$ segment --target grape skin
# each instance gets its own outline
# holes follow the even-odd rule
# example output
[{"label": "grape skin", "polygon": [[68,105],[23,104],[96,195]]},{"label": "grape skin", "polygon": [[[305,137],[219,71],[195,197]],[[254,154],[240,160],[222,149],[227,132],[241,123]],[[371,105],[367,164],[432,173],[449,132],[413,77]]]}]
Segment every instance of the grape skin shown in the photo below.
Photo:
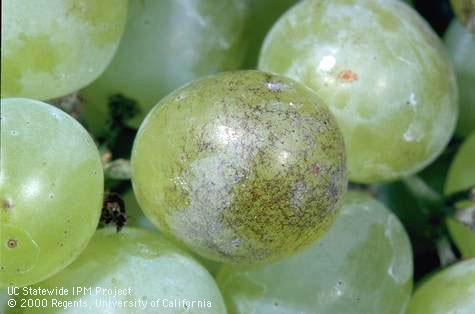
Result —
[{"label": "grape skin", "polygon": [[475,259],[470,259],[458,263],[438,272],[434,276],[430,277],[416,290],[412,299],[407,314],[445,314],[449,313],[466,314],[473,314],[475,311],[475,300],[474,296],[475,286]]},{"label": "grape skin", "polygon": [[78,122],[57,108],[38,101],[18,98],[1,99],[0,211],[0,289],[9,285],[20,286],[34,283],[44,279],[62,269],[75,259],[86,245],[96,229],[101,211],[103,188],[103,174],[101,161],[96,147],[89,135]]},{"label": "grape skin", "polygon": [[119,43],[125,23],[126,18],[127,0],[24,0],[20,1],[12,0],[3,0],[2,4],[1,75],[1,97],[27,97],[43,100],[63,96],[83,87],[98,77],[111,60]]},{"label": "grape skin", "polygon": [[308,89],[289,79],[257,71],[240,71],[219,74],[194,81],[164,98],[150,113],[140,128],[135,140],[131,159],[133,188],[139,203],[148,218],[163,232],[186,244],[190,250],[212,260],[237,263],[252,263],[268,261],[297,251],[323,234],[334,219],[347,183],[344,144],[335,121],[324,104]]},{"label": "grape skin", "polygon": [[[70,308],[66,310],[48,308],[48,313],[113,313],[158,313],[223,314],[227,313],[222,296],[213,279],[206,269],[188,255],[167,241],[161,236],[146,230],[126,227],[118,234],[113,227],[97,231],[89,245],[75,262],[61,272],[33,287],[49,288],[60,287],[67,288],[71,293],[65,297],[52,296],[62,300],[81,300],[89,305],[87,311],[83,308]],[[95,294],[83,296],[71,296],[73,287],[86,287],[112,289],[131,289],[132,294],[114,298]],[[166,300],[202,300],[211,301],[212,307],[193,307],[186,309],[182,308],[162,307],[152,308],[150,302],[157,299]],[[125,301],[134,299],[140,299],[148,301],[148,307],[144,310],[137,308],[96,308],[96,301],[119,300]],[[22,313],[44,313],[45,309],[39,308],[29,308]]]},{"label": "grape skin", "polygon": [[441,41],[424,20],[411,8],[401,1],[383,0],[340,1],[320,0],[309,0],[301,2],[288,11],[274,26],[267,36],[260,55],[259,69],[285,75],[307,85],[323,99],[337,119],[344,136],[348,157],[349,180],[364,183],[373,183],[392,180],[417,172],[436,158],[448,143],[454,129],[457,116],[457,86],[453,70]]},{"label": "grape skin", "polygon": [[137,128],[150,109],[164,96],[185,83],[202,76],[222,71],[236,69],[241,65],[246,47],[242,37],[247,11],[246,1],[238,0],[223,0],[219,1],[209,0],[146,0],[142,1],[129,1],[129,15],[123,39],[111,64],[99,79],[82,91],[81,95],[85,99],[84,116],[94,134],[101,134],[107,115],[109,96],[120,94],[136,102],[140,111],[137,116],[127,122],[130,127]]},{"label": "grape skin", "polygon": [[323,238],[301,253],[271,264],[247,269],[225,264],[216,278],[222,291],[230,313],[289,314],[293,313],[310,314],[316,313],[335,314],[349,313],[356,314],[398,314],[403,313],[410,299],[412,284],[412,251],[407,235],[398,219],[384,206],[369,196],[360,192],[348,192],[340,213],[335,222]]},{"label": "grape skin", "polygon": [[471,131],[475,130],[475,46],[475,35],[468,32],[458,21],[454,19],[449,26],[444,36],[444,39],[454,66],[458,82],[459,96],[459,110],[460,112],[456,130],[457,135],[463,136],[467,136]]}]

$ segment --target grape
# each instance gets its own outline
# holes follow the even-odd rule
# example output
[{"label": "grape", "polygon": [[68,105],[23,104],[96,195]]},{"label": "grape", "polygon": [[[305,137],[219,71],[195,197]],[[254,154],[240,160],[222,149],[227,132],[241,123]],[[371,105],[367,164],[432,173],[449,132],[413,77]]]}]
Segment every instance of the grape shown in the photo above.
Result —
[{"label": "grape", "polygon": [[474,296],[475,286],[475,259],[470,259],[456,264],[448,268],[437,273],[422,284],[416,291],[412,299],[408,310],[408,314],[445,314],[449,313],[466,314],[473,314],[475,311],[475,300]]},{"label": "grape", "polygon": [[[82,92],[85,102],[84,115],[94,133],[100,134],[107,115],[107,104],[111,96],[119,94],[135,102],[140,112],[127,123],[133,127],[137,127],[148,112],[163,96],[185,83],[201,76],[229,69],[237,69],[242,62],[245,50],[242,36],[247,8],[246,1],[238,0],[224,0],[220,1],[206,0],[143,0],[145,1],[129,1],[129,15],[124,36],[117,53],[111,64],[102,76]],[[97,117],[103,117],[101,123]]]},{"label": "grape", "polygon": [[454,9],[454,13],[467,28],[470,31],[475,34],[475,0],[451,0],[452,8]]},{"label": "grape", "polygon": [[127,0],[24,0],[20,1],[10,0],[3,0],[2,4],[1,75],[1,97],[27,97],[44,100],[65,95],[85,86],[99,76],[111,60],[117,48],[126,20]]},{"label": "grape", "polygon": [[38,101],[18,98],[1,99],[0,212],[0,289],[9,286],[21,286],[34,283],[49,277],[63,268],[75,259],[86,245],[96,229],[101,211],[103,188],[103,174],[101,161],[96,146],[82,126],[71,117],[54,107]]},{"label": "grape", "polygon": [[459,102],[460,110],[459,118],[457,126],[456,133],[463,136],[467,136],[471,131],[475,130],[475,88],[474,90],[475,82],[475,35],[468,32],[457,20],[453,20],[450,25],[444,37],[447,46],[456,72],[459,90],[460,98]]},{"label": "grape", "polygon": [[260,55],[259,69],[285,75],[307,85],[315,91],[326,103],[335,116],[341,128],[347,149],[349,176],[352,181],[370,183],[392,180],[417,172],[436,158],[447,144],[455,127],[457,115],[457,87],[454,73],[441,41],[428,25],[415,11],[402,1],[382,0],[353,0],[341,1],[319,0],[307,0],[301,2],[288,11],[273,27],[267,36]]},{"label": "grape", "polygon": [[[56,287],[63,287],[69,290],[69,296],[44,296],[50,300],[54,298],[64,302],[69,301],[81,302],[84,307],[72,307],[67,310],[48,308],[48,313],[137,313],[189,313],[224,314],[226,310],[222,296],[213,279],[205,269],[192,258],[155,233],[135,228],[127,228],[116,234],[115,229],[107,228],[97,232],[86,249],[75,262],[63,271],[32,288],[54,289]],[[128,302],[138,302],[138,299],[148,303],[141,308],[131,305],[122,308],[116,307],[99,307],[97,302],[119,301]],[[96,288],[109,289],[113,291],[126,290],[130,288],[130,294],[126,292],[125,295],[109,296],[96,292]],[[74,287],[92,288],[92,293],[84,295],[71,295]],[[45,309],[39,308],[26,309],[23,313],[45,313]],[[182,305],[170,306],[171,301],[181,302]],[[182,300],[202,302],[190,305]],[[31,296],[33,300],[39,297]],[[156,303],[155,307],[152,302]]]},{"label": "grape", "polygon": [[163,232],[184,243],[193,251],[212,260],[236,263],[249,263],[269,261],[292,253],[312,242],[322,234],[332,222],[339,206],[339,201],[346,188],[346,174],[344,144],[334,118],[317,96],[306,88],[289,79],[257,71],[241,71],[224,73],[197,80],[167,96],[152,110],[140,128],[134,143],[131,162],[133,187],[138,201],[147,216]]},{"label": "grape", "polygon": [[360,192],[350,192],[346,194],[344,204],[336,221],[323,238],[301,253],[272,264],[251,268],[244,268],[226,264],[217,276],[217,280],[225,299],[230,313],[245,313],[274,314],[295,313],[308,314],[312,313],[339,314],[343,313],[380,314],[403,313],[409,301],[412,285],[412,259],[410,243],[406,233],[398,219],[379,202]]},{"label": "grape", "polygon": [[445,194],[448,195],[470,189],[475,187],[475,158],[474,160],[475,152],[475,130],[462,144],[457,152],[451,165],[450,166],[444,190]]}]

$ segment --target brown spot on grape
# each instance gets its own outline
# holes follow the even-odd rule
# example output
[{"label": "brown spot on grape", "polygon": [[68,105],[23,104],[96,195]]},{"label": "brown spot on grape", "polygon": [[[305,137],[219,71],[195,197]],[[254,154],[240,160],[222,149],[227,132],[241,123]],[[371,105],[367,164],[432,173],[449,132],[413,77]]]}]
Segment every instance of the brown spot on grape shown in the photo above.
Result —
[{"label": "brown spot on grape", "polygon": [[14,239],[9,239],[7,242],[7,244],[8,248],[12,249],[17,247],[17,241]]},{"label": "brown spot on grape", "polygon": [[338,79],[342,80],[342,81],[350,83],[356,80],[358,80],[358,74],[350,70],[343,70],[345,71],[341,71],[338,75]]},{"label": "brown spot on grape", "polygon": [[312,171],[315,175],[319,175],[321,170],[321,168],[320,164],[317,163],[312,166]]},{"label": "brown spot on grape", "polygon": [[11,200],[7,199],[5,199],[4,201],[3,199],[2,206],[3,208],[7,210],[12,208],[12,204]]}]

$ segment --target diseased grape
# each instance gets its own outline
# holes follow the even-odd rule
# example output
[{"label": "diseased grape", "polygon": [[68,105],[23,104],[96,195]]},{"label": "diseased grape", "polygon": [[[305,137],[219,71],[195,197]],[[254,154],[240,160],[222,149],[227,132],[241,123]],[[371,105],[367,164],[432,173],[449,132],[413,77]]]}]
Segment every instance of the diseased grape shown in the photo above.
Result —
[{"label": "diseased grape", "polygon": [[85,86],[99,76],[111,60],[120,40],[126,19],[127,0],[2,0],[1,71],[1,97],[26,97],[44,100],[65,95]]},{"label": "diseased grape", "polygon": [[38,101],[18,98],[1,99],[0,152],[0,289],[9,286],[21,286],[35,283],[52,275],[71,263],[85,247],[97,227],[101,210],[103,190],[103,174],[101,161],[94,142],[78,122],[57,108]]},{"label": "diseased grape", "polygon": [[244,268],[225,264],[216,278],[222,291],[230,313],[288,314],[312,314],[316,313],[335,314],[351,313],[356,314],[397,314],[404,313],[410,299],[412,284],[412,256],[410,243],[406,233],[396,216],[380,203],[361,192],[350,192],[346,194],[344,203],[339,215],[330,229],[320,240],[304,251],[272,264],[251,268]]},{"label": "diseased grape", "polygon": [[426,166],[440,154],[450,139],[457,119],[457,87],[454,73],[441,41],[425,21],[411,8],[401,1],[383,0],[305,0],[291,8],[274,26],[267,36],[260,55],[259,69],[285,75],[310,87],[323,99],[337,119],[345,140],[348,157],[349,176],[352,181],[370,183],[393,180],[416,172]]},{"label": "diseased grape", "polygon": [[137,128],[150,109],[165,95],[184,84],[201,76],[226,70],[238,69],[242,62],[246,46],[242,38],[247,12],[247,1],[239,0],[223,0],[219,1],[209,0],[143,0],[141,1],[129,1],[129,15],[123,39],[112,62],[102,76],[80,93],[85,100],[83,111],[88,125],[96,135],[103,133],[110,97],[120,95],[134,102],[139,111],[134,118],[128,120],[128,125]]},{"label": "diseased grape", "polygon": [[[207,271],[191,257],[155,233],[135,228],[126,228],[118,234],[113,227],[97,231],[88,246],[76,261],[56,275],[31,288],[53,289],[57,287],[63,287],[69,290],[68,296],[43,296],[51,303],[52,298],[62,301],[80,301],[87,306],[74,306],[64,310],[60,308],[48,306],[47,308],[35,307],[24,309],[23,313],[65,313],[69,314],[78,313],[100,314],[104,313],[119,314],[149,313],[174,314],[182,313],[199,314],[227,314],[222,296],[213,279]],[[78,287],[92,288],[92,293],[73,295],[73,289]],[[124,291],[121,295],[113,296],[97,292],[97,288],[109,291]],[[108,302],[125,302],[124,306],[103,305]],[[139,307],[137,300],[143,301]],[[29,299],[35,299],[34,295],[29,297]]]},{"label": "diseased grape", "polygon": [[334,219],[342,196],[346,188],[346,174],[344,144],[334,118],[320,99],[308,89],[289,79],[257,71],[241,71],[218,74],[195,81],[175,91],[162,100],[150,113],[139,130],[132,153],[132,183],[140,206],[160,231],[184,243],[193,251],[212,260],[236,263],[251,263],[268,261],[291,254],[312,242],[323,234]]},{"label": "diseased grape", "polygon": [[444,36],[445,42],[454,66],[457,78],[459,94],[459,117],[456,130],[457,135],[466,136],[471,132],[475,130],[475,44],[475,35],[468,32],[457,20],[453,20]]},{"label": "diseased grape", "polygon": [[437,273],[428,279],[416,290],[409,307],[407,314],[445,314],[449,313],[466,314],[471,314],[475,312],[475,300],[474,296],[475,286],[475,259],[471,259],[457,263]]}]

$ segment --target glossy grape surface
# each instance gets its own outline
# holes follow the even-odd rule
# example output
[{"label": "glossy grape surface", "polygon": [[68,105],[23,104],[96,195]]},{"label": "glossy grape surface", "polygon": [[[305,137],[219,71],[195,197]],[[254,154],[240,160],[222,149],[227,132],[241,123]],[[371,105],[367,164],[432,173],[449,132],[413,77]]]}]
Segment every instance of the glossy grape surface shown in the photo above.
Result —
[{"label": "glossy grape surface", "polygon": [[412,258],[409,240],[400,222],[387,208],[369,196],[361,193],[350,192],[345,195],[345,202],[336,221],[325,236],[303,252],[272,264],[248,269],[229,265],[223,267],[217,278],[218,284],[222,290],[230,313],[257,314],[289,314],[293,313],[308,314],[318,313],[333,314],[351,313],[356,314],[382,314],[403,313],[409,301],[412,284]]},{"label": "glossy grape surface", "polygon": [[334,219],[347,183],[343,140],[333,117],[321,100],[306,88],[290,79],[257,71],[241,71],[224,73],[197,80],[165,97],[151,112],[142,125],[135,140],[132,156],[132,180],[135,193],[142,209],[159,230],[183,242],[192,250],[210,259],[236,263],[251,263],[271,260],[290,254],[307,245],[323,234]]},{"label": "glossy grape surface", "polygon": [[86,245],[97,227],[102,205],[103,185],[103,174],[101,161],[94,142],[80,124],[61,110],[41,102],[27,99],[12,98],[1,100],[0,177],[0,289],[9,285],[20,286],[35,283],[48,277],[65,267],[76,258]]},{"label": "glossy grape surface", "polygon": [[[182,313],[199,314],[227,314],[222,296],[210,274],[197,262],[191,257],[168,242],[162,236],[141,229],[127,228],[117,234],[114,228],[108,228],[97,232],[88,246],[76,261],[60,273],[34,286],[49,289],[56,287],[66,287],[70,292],[68,296],[45,296],[50,300],[54,298],[64,301],[81,301],[83,306],[70,308],[65,310],[49,307],[45,309],[39,308],[26,309],[21,313],[66,313],[117,314],[152,313],[175,314]],[[124,295],[110,296],[95,293],[97,288],[125,290],[130,288],[130,292]],[[177,304],[170,306],[170,302],[183,300],[192,301],[210,302],[210,306],[188,305],[188,309]],[[73,287],[92,287],[93,293],[79,296],[72,296]],[[110,301],[132,302],[127,306],[102,306],[96,302],[104,303]],[[139,299],[147,304],[141,307],[131,304]]]},{"label": "glossy grape surface", "polygon": [[108,101],[110,96],[120,94],[136,102],[140,111],[132,120],[128,121],[130,126],[137,127],[151,108],[164,96],[185,83],[202,76],[226,70],[237,69],[242,63],[246,46],[243,41],[242,35],[247,11],[247,1],[237,0],[145,0],[141,1],[129,1],[129,15],[123,39],[111,64],[102,76],[82,92],[85,102],[84,114],[94,133],[100,133],[107,115]]},{"label": "glossy grape surface", "polygon": [[65,95],[85,86],[99,76],[109,63],[118,46],[126,20],[127,0],[14,0],[3,0],[2,4],[1,75],[1,97],[26,97],[44,100]]},{"label": "glossy grape surface", "polygon": [[448,268],[437,273],[426,281],[416,290],[409,307],[407,314],[446,314],[450,313],[463,314],[471,314],[475,313],[475,300],[474,296],[475,290],[475,259],[470,259],[458,263]]},{"label": "glossy grape surface", "polygon": [[467,136],[470,132],[475,130],[475,42],[475,35],[467,31],[457,20],[453,20],[444,36],[445,42],[452,60],[457,77],[459,93],[459,103],[460,109],[456,132],[458,135]]},{"label": "glossy grape surface", "polygon": [[303,83],[315,91],[326,103],[337,119],[345,140],[348,157],[349,176],[352,181],[370,183],[392,180],[418,171],[435,159],[448,143],[454,129],[457,117],[457,87],[454,73],[441,41],[424,20],[410,7],[401,1],[383,0],[307,0],[301,2],[288,11],[274,26],[267,36],[259,59],[259,69],[282,74]]}]

